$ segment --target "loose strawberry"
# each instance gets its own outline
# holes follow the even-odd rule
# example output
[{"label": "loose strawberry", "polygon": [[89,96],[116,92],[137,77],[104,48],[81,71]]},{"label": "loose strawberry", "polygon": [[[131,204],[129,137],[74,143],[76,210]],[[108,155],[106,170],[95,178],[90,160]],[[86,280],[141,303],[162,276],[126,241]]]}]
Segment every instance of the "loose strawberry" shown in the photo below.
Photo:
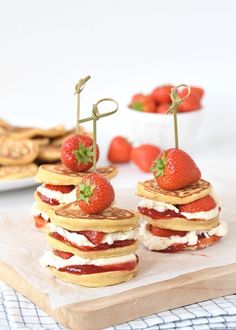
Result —
[{"label": "loose strawberry", "polygon": [[44,187],[50,190],[57,191],[58,191],[64,194],[69,193],[76,187],[73,185],[57,185],[45,184]]},{"label": "loose strawberry", "polygon": [[158,113],[162,113],[166,114],[170,106],[170,104],[168,103],[165,103],[161,104],[156,107],[156,112]]},{"label": "loose strawberry", "polygon": [[131,108],[138,111],[149,112],[155,112],[156,106],[155,102],[152,96],[153,95],[150,95],[136,94],[132,99],[130,106],[129,104],[130,108]]},{"label": "loose strawberry", "polygon": [[100,175],[94,173],[85,176],[81,182],[78,187],[77,194],[77,198],[79,206],[84,213],[93,214],[97,214],[101,213],[111,205],[114,200],[115,196],[114,190],[112,186],[108,180]]},{"label": "loose strawberry", "polygon": [[150,172],[150,169],[154,161],[160,154],[161,153],[161,149],[160,148],[150,144],[144,144],[132,149],[131,154],[131,159],[142,171],[146,172]]},{"label": "loose strawberry", "polygon": [[[204,94],[204,90],[202,88],[198,87],[191,86],[190,88],[191,88],[190,96],[192,94],[196,96],[200,101],[201,99],[202,98]],[[181,92],[181,96],[183,97],[187,95],[187,90],[185,87]]]},{"label": "loose strawberry", "polygon": [[102,241],[104,237],[105,233],[101,232],[100,232],[89,230],[85,231],[82,231],[77,233],[84,235],[91,243],[95,245],[99,245]]},{"label": "loose strawberry", "polygon": [[162,189],[172,191],[180,189],[185,187],[201,179],[201,173],[199,169],[191,157],[187,153],[182,150],[176,148],[172,148],[162,152],[160,156],[155,162],[152,168],[154,175],[158,184]]},{"label": "loose strawberry", "polygon": [[172,102],[171,101],[170,95],[171,91],[172,85],[165,85],[158,87],[153,90],[152,94],[153,98],[157,104],[168,103]]},{"label": "loose strawberry", "polygon": [[[79,172],[83,172],[87,171],[92,167],[93,163],[93,141],[91,137],[83,135],[78,135],[78,134],[70,137],[66,139],[61,148],[61,160],[64,165],[68,168],[73,171]],[[99,157],[99,150],[97,145],[97,161]]]},{"label": "loose strawberry", "polygon": [[181,212],[193,213],[198,212],[205,211],[209,211],[215,208],[217,205],[213,197],[209,195],[192,202],[182,205],[179,206],[180,213]]},{"label": "loose strawberry", "polygon": [[[181,112],[188,112],[198,110],[202,107],[201,106],[200,99],[196,95],[191,92],[187,99],[184,100],[182,104],[181,103],[178,109]],[[179,93],[181,97],[184,97],[186,95],[185,91],[183,91]]]},{"label": "loose strawberry", "polygon": [[132,147],[130,143],[125,138],[121,136],[116,136],[118,137],[114,137],[111,142],[110,145],[108,153],[108,160],[113,163],[126,163],[130,161]]}]

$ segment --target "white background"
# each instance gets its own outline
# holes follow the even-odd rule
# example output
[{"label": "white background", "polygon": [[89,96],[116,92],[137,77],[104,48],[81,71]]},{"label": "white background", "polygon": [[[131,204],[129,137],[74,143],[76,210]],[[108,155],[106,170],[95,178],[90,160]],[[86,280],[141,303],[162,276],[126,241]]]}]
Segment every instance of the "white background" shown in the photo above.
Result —
[{"label": "white background", "polygon": [[93,78],[88,84],[82,95],[83,117],[90,112],[91,104],[100,98],[109,96],[117,99],[120,104],[120,110],[116,117],[103,119],[103,124],[99,123],[99,140],[105,153],[110,137],[118,133],[124,133],[123,116],[132,93],[141,91],[148,92],[157,85],[170,82],[175,84],[184,83],[203,86],[207,92],[204,101],[204,121],[198,143],[193,144],[192,153],[203,165],[210,160],[215,169],[219,163],[225,163],[226,175],[228,166],[235,162],[235,141],[236,101],[235,93],[236,85],[236,45],[235,41],[236,23],[236,2],[232,0],[115,0],[7,0],[0,0],[0,116],[22,123],[29,123],[34,117],[34,122],[58,123],[62,122],[73,125],[75,118],[76,100],[73,94],[75,84],[78,79],[88,74]]}]

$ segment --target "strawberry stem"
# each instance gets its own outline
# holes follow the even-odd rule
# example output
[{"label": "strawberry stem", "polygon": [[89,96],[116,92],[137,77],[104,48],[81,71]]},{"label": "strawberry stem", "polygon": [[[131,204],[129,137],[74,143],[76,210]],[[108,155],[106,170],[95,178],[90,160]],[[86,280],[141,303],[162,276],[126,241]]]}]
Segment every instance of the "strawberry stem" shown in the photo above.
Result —
[{"label": "strawberry stem", "polygon": [[[189,97],[191,90],[190,86],[189,86],[185,84],[182,84],[172,88],[171,91],[170,95],[172,103],[167,112],[168,113],[173,113],[174,121],[174,130],[175,142],[175,146],[178,150],[179,147],[178,132],[178,127],[177,116],[178,108],[183,102],[183,101]],[[178,89],[184,87],[187,89],[187,95],[182,98],[180,97],[178,93]]]}]

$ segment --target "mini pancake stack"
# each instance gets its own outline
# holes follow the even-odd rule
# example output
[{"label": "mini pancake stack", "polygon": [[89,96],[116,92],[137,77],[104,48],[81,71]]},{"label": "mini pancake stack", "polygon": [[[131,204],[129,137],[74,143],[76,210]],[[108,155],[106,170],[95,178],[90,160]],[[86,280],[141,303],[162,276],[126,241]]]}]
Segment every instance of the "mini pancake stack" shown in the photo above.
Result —
[{"label": "mini pancake stack", "polygon": [[[76,186],[80,183],[84,176],[90,172],[76,172],[72,171],[67,168],[62,164],[45,164],[40,166],[36,175],[35,180],[41,184],[37,189],[34,195],[35,202],[33,205],[31,210],[35,220],[36,227],[43,230],[47,229],[47,225],[50,221],[48,213],[51,209],[56,209],[62,205],[68,204],[76,201]],[[111,179],[116,176],[117,172],[116,167],[112,166],[106,166],[98,168],[98,173],[99,173],[108,179]]]},{"label": "mini pancake stack", "polygon": [[41,264],[47,267],[53,275],[64,281],[89,287],[96,287],[114,285],[132,279],[135,275],[137,270],[138,258],[135,253],[138,246],[137,238],[138,234],[138,215],[130,211],[113,207],[109,207],[102,212],[97,214],[88,214],[81,210],[77,202],[73,203],[61,206],[49,212],[51,222],[49,226],[48,239],[48,243],[52,250],[45,253],[41,260]]},{"label": "mini pancake stack", "polygon": [[[201,178],[201,173],[192,159],[184,152],[178,149],[168,149],[156,162],[156,166],[154,175],[155,179],[143,182],[139,182],[137,188],[137,194],[143,198],[137,207],[142,217],[142,221],[140,229],[140,237],[143,243],[149,250],[163,252],[176,252],[186,250],[196,250],[204,248],[214,244],[227,234],[227,224],[219,219],[220,208],[213,196],[211,184]],[[170,188],[177,186],[181,182],[182,187],[178,189]],[[193,182],[182,184],[184,181],[189,182],[189,180]],[[157,169],[160,169],[159,176],[157,174]],[[164,185],[169,189],[162,189]]]}]

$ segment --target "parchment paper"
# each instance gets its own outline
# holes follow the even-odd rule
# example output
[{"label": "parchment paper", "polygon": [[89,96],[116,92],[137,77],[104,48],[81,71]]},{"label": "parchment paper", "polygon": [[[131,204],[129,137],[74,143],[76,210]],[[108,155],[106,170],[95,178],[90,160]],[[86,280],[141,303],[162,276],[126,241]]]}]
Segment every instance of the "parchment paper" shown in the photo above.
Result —
[{"label": "parchment paper", "polygon": [[[222,207],[221,219],[228,222],[229,226],[229,234],[217,244],[204,250],[184,252],[176,254],[164,254],[146,251],[141,247],[138,253],[140,259],[138,276],[133,280],[125,283],[110,287],[100,288],[86,288],[65,283],[52,277],[47,270],[41,267],[39,263],[39,259],[47,248],[46,240],[43,233],[39,232],[34,226],[32,217],[29,209],[7,210],[1,212],[0,219],[0,259],[12,266],[33,286],[48,294],[52,308],[57,308],[63,305],[111,295],[142,286],[176,277],[183,274],[203,269],[231,264],[236,262],[236,236],[235,201],[232,195],[232,189],[229,185],[219,181],[217,185]],[[133,189],[119,191],[117,199],[118,205],[135,209],[139,199],[133,195]]]}]

